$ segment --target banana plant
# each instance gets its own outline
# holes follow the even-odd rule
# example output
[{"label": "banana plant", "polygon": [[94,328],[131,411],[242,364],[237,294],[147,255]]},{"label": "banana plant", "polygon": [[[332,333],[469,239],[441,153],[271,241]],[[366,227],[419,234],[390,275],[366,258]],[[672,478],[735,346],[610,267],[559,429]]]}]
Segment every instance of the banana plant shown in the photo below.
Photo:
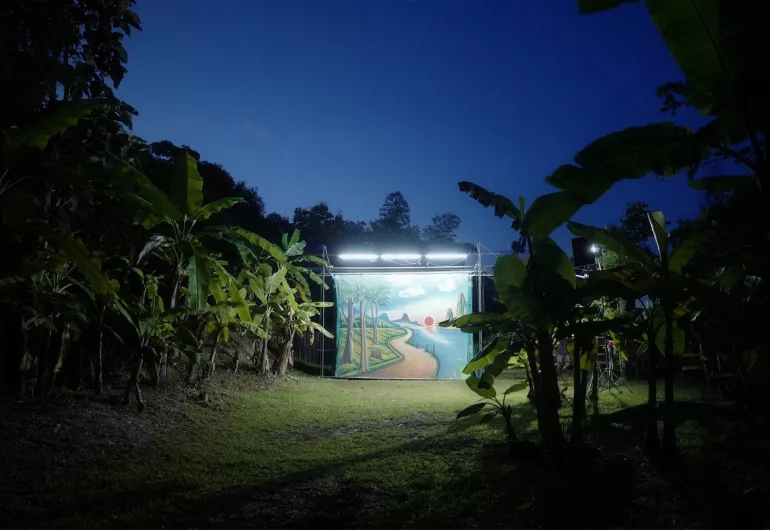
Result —
[{"label": "banana plant", "polygon": [[[648,214],[658,254],[657,259],[651,257],[626,238],[616,233],[571,222],[567,225],[572,233],[604,246],[628,259],[628,264],[618,269],[597,272],[605,280],[620,282],[631,289],[645,309],[642,313],[644,323],[642,327],[647,338],[651,372],[648,407],[654,412],[655,400],[654,361],[656,351],[663,351],[665,363],[665,391],[663,451],[670,454],[676,451],[675,423],[673,418],[675,355],[683,353],[684,335],[677,322],[686,312],[686,305],[696,293],[704,288],[703,282],[688,276],[685,269],[703,243],[702,238],[697,236],[685,240],[674,248],[670,248],[669,239],[665,229],[665,219],[662,212],[653,211]],[[648,447],[652,449],[656,439],[649,439],[653,434],[650,427],[648,434]],[[658,333],[662,322],[663,334]]]},{"label": "banana plant", "polygon": [[284,298],[283,310],[277,314],[275,329],[276,334],[279,338],[279,356],[274,373],[279,376],[285,376],[292,359],[292,350],[294,338],[299,334],[310,333],[310,344],[313,344],[316,330],[328,338],[334,338],[332,334],[314,320],[319,314],[319,309],[334,306],[333,302],[305,302],[297,303],[292,293]]},{"label": "banana plant", "polygon": [[203,206],[203,180],[198,171],[195,159],[185,152],[177,160],[171,173],[170,192],[168,196],[150,182],[148,178],[132,167],[125,165],[121,168],[127,180],[133,179],[137,196],[143,206],[142,223],[147,229],[160,225],[166,229],[164,233],[155,233],[148,239],[139,255],[137,262],[141,262],[152,253],[168,261],[171,267],[171,290],[168,307],[173,310],[177,305],[183,278],[187,277],[186,304],[189,309],[200,311],[206,307],[212,271],[208,253],[202,241],[203,236],[221,237],[222,230],[195,230],[199,223],[208,219],[215,213],[245,201],[238,197],[221,198]]},{"label": "banana plant", "polygon": [[220,342],[228,343],[231,330],[241,327],[248,327],[252,322],[249,304],[247,300],[247,289],[238,284],[225,268],[223,262],[216,260],[214,264],[216,272],[210,287],[214,304],[208,306],[205,312],[207,316],[206,333],[211,339],[211,349],[208,368],[207,377],[213,376],[215,370],[217,349]]}]

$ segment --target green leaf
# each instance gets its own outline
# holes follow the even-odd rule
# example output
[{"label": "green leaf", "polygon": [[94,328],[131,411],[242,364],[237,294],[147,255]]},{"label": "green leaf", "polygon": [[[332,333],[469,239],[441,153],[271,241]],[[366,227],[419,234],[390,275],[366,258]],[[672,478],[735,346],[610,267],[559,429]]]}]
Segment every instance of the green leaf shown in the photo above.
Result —
[{"label": "green leaf", "polygon": [[75,126],[80,118],[84,117],[95,109],[110,104],[104,99],[85,99],[85,100],[73,101],[62,104],[57,110],[36,124],[26,128],[13,130],[7,135],[2,149],[3,155],[8,156],[22,147],[28,147],[43,150],[53,136],[64,131],[69,128]]},{"label": "green leaf", "polygon": [[309,326],[315,330],[319,331],[321,333],[326,337],[330,339],[334,339],[334,335],[331,333],[318,323],[311,321],[310,323],[309,321]]},{"label": "green leaf", "polygon": [[468,181],[458,182],[459,190],[465,193],[485,207],[493,207],[496,217],[502,217],[506,216],[515,219],[521,219],[522,215],[520,210],[514,205],[512,201],[504,196],[489,191]]},{"label": "green leaf", "polygon": [[66,258],[73,262],[78,269],[88,281],[90,289],[96,296],[105,296],[115,292],[114,284],[111,283],[109,277],[103,273],[101,269],[102,265],[98,259],[93,257],[80,239],[74,239],[71,235],[61,237],[57,236],[53,238],[53,242],[57,244]]},{"label": "green leaf", "polygon": [[522,260],[517,255],[505,255],[498,258],[495,263],[494,270],[494,282],[500,296],[503,297],[511,288],[522,289],[528,277],[526,266]]},{"label": "green leaf", "polygon": [[574,197],[584,204],[592,204],[607,192],[617,180],[617,175],[604,171],[592,171],[569,164],[560,167],[550,176],[545,179],[546,182],[564,191],[568,191]]},{"label": "green leaf", "polygon": [[464,417],[470,416],[479,412],[488,404],[485,401],[480,403],[476,403],[471,405],[457,414],[456,419],[460,419]]},{"label": "green leaf", "polygon": [[651,258],[642,250],[636,246],[633,242],[618,234],[607,230],[588,226],[574,222],[570,222],[567,226],[572,233],[578,236],[583,237],[595,244],[599,244],[616,253],[627,258],[632,261],[648,266],[652,264]]},{"label": "green leaf", "polygon": [[738,175],[732,175],[728,176],[720,176],[706,177],[690,181],[690,187],[693,189],[706,191],[710,193],[719,193],[741,191],[749,192],[757,190],[757,185],[755,180],[752,176]]},{"label": "green leaf", "polygon": [[489,399],[496,397],[496,391],[492,385],[493,381],[492,377],[485,374],[480,378],[474,375],[472,375],[465,380],[468,387],[481,397]]},{"label": "green leaf", "polygon": [[737,71],[730,71],[734,65],[724,47],[730,34],[722,31],[722,22],[720,18],[720,9],[723,2],[712,0],[692,0],[682,1],[660,0],[646,0],[646,6],[663,40],[689,82],[700,90],[709,95],[698,108],[702,114],[711,114],[715,100],[714,97],[725,83],[731,82]]},{"label": "green leaf", "polygon": [[511,321],[504,315],[493,313],[471,313],[454,319],[445,321],[439,323],[439,327],[457,327],[464,330],[467,328],[484,328],[484,329],[509,323]]},{"label": "green leaf", "polygon": [[248,305],[245,298],[246,289],[240,289],[240,291],[234,283],[229,285],[230,300],[234,303],[234,308],[239,318],[242,322],[247,323],[251,321],[251,316]]},{"label": "green leaf", "polygon": [[187,306],[191,309],[199,311],[205,309],[209,290],[209,285],[211,278],[211,268],[208,256],[205,249],[200,243],[191,243],[186,240],[189,255],[187,271],[188,271],[188,291]]},{"label": "green leaf", "polygon": [[171,201],[179,212],[193,220],[199,213],[203,197],[203,180],[197,169],[197,165],[195,159],[188,153],[184,151],[177,160],[171,173],[170,192],[170,197]]},{"label": "green leaf", "polygon": [[609,10],[617,7],[625,3],[635,2],[638,0],[578,0],[578,10],[579,14],[584,15]]},{"label": "green leaf", "polygon": [[605,135],[588,145],[575,156],[574,160],[598,181],[602,181],[605,175],[613,177],[615,181],[640,178],[652,172],[661,175],[671,176],[701,160],[707,153],[693,151],[692,130],[670,122],[663,122],[636,127],[631,127]]},{"label": "green leaf", "polygon": [[526,380],[514,384],[509,387],[509,388],[505,390],[504,395],[507,395],[511,393],[516,392],[530,388],[529,387],[528,383]]},{"label": "green leaf", "polygon": [[668,260],[668,251],[669,243],[665,225],[665,219],[663,213],[659,211],[648,212],[648,217],[661,260],[665,264]]},{"label": "green leaf", "polygon": [[279,263],[285,263],[287,259],[282,250],[276,245],[258,235],[243,229],[238,228],[234,233],[249,243],[267,252]]},{"label": "green leaf", "polygon": [[699,250],[703,247],[706,242],[705,238],[700,236],[696,236],[684,240],[682,243],[672,250],[668,260],[668,267],[670,271],[677,273],[681,273],[683,268],[688,264]]},{"label": "green leaf", "polygon": [[547,237],[557,228],[567,221],[585,204],[569,192],[560,191],[541,196],[536,199],[527,211],[522,222],[522,229],[535,240]]},{"label": "green leaf", "polygon": [[211,215],[215,214],[224,209],[228,209],[239,203],[246,203],[245,199],[238,197],[226,197],[211,202],[201,207],[196,216],[196,219],[201,220],[207,220]]},{"label": "green leaf", "polygon": [[159,218],[179,219],[182,215],[174,206],[166,194],[151,181],[148,177],[125,161],[109,154],[108,158],[120,166],[101,174],[104,179],[117,184],[125,189],[133,192],[144,201],[153,206],[147,213],[142,225],[146,228],[150,228],[156,224]]},{"label": "green leaf", "polygon": [[504,337],[499,337],[480,350],[473,360],[466,365],[462,373],[466,374],[470,374],[479,370],[493,363],[498,356],[502,353],[505,352],[508,346],[508,340]]},{"label": "green leaf", "polygon": [[159,234],[153,234],[150,238],[145,244],[138,256],[137,260],[137,264],[142,262],[143,259],[151,253],[154,249],[167,245],[169,241],[167,237],[163,235]]},{"label": "green leaf", "polygon": [[267,279],[265,291],[266,291],[268,295],[275,292],[281,285],[281,284],[285,282],[285,278],[287,270],[285,267],[281,267],[278,271],[274,273]]},{"label": "green leaf", "polygon": [[566,280],[573,288],[576,287],[576,275],[574,267],[568,256],[549,236],[536,242],[533,249],[533,253],[537,262],[538,267],[544,268],[550,272],[554,272]]}]

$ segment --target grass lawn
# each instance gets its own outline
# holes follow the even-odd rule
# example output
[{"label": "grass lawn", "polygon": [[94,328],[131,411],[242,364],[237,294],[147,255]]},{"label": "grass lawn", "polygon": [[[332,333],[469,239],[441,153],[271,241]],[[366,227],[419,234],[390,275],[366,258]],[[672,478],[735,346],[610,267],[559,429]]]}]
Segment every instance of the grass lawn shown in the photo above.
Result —
[{"label": "grass lawn", "polygon": [[[738,520],[734,506],[770,477],[768,451],[756,438],[730,434],[740,430],[726,404],[702,401],[700,391],[681,392],[678,413],[683,419],[680,430],[683,458],[664,465],[648,458],[637,449],[642,432],[640,403],[646,398],[645,386],[637,385],[622,394],[602,394],[601,417],[587,422],[587,436],[598,456],[590,461],[557,469],[533,456],[509,455],[500,423],[478,425],[477,419],[455,421],[457,412],[475,400],[462,381],[420,381],[336,380],[299,376],[279,386],[255,391],[245,384],[206,401],[191,399],[176,413],[175,428],[166,428],[152,443],[97,464],[89,464],[76,483],[41,479],[1,490],[5,511],[0,526],[245,527],[435,527],[439,528],[532,527],[614,527],[737,526],[754,522]],[[535,417],[522,392],[516,395],[518,427],[524,437],[534,429]],[[122,413],[125,420],[156,417],[162,423],[167,414],[165,400],[151,398],[145,414]],[[47,473],[45,465],[67,465],[48,459],[38,472]],[[35,492],[26,498],[13,498],[16,491]],[[154,425],[137,425],[136,429],[157,429]],[[219,388],[229,388],[226,379]]]}]

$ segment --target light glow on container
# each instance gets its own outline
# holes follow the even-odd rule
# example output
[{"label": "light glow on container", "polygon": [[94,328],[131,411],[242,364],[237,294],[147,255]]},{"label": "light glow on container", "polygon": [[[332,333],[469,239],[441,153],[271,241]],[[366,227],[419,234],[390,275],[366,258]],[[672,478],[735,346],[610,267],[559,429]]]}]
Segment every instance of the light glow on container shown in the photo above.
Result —
[{"label": "light glow on container", "polygon": [[468,255],[467,254],[451,253],[444,253],[442,254],[427,254],[426,257],[428,259],[433,259],[437,260],[444,259],[466,259]]},{"label": "light glow on container", "polygon": [[339,258],[343,260],[351,260],[372,261],[377,260],[379,256],[375,254],[351,253],[349,254],[340,254]]}]

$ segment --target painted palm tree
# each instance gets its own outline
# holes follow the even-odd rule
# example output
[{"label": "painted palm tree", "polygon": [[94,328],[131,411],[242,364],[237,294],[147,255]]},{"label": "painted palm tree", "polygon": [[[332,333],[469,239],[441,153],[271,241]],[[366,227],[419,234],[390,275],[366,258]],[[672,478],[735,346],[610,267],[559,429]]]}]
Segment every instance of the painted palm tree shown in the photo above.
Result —
[{"label": "painted palm tree", "polygon": [[366,324],[367,304],[370,295],[369,291],[363,283],[358,283],[353,290],[355,300],[359,302],[360,332],[361,341],[360,362],[359,375],[362,375],[368,372],[368,356],[366,330]]},{"label": "painted palm tree", "polygon": [[353,364],[352,354],[353,356],[353,342],[352,338],[353,334],[355,292],[354,286],[345,280],[340,280],[339,291],[342,299],[346,300],[347,304],[347,329],[342,360],[342,364]]}]

